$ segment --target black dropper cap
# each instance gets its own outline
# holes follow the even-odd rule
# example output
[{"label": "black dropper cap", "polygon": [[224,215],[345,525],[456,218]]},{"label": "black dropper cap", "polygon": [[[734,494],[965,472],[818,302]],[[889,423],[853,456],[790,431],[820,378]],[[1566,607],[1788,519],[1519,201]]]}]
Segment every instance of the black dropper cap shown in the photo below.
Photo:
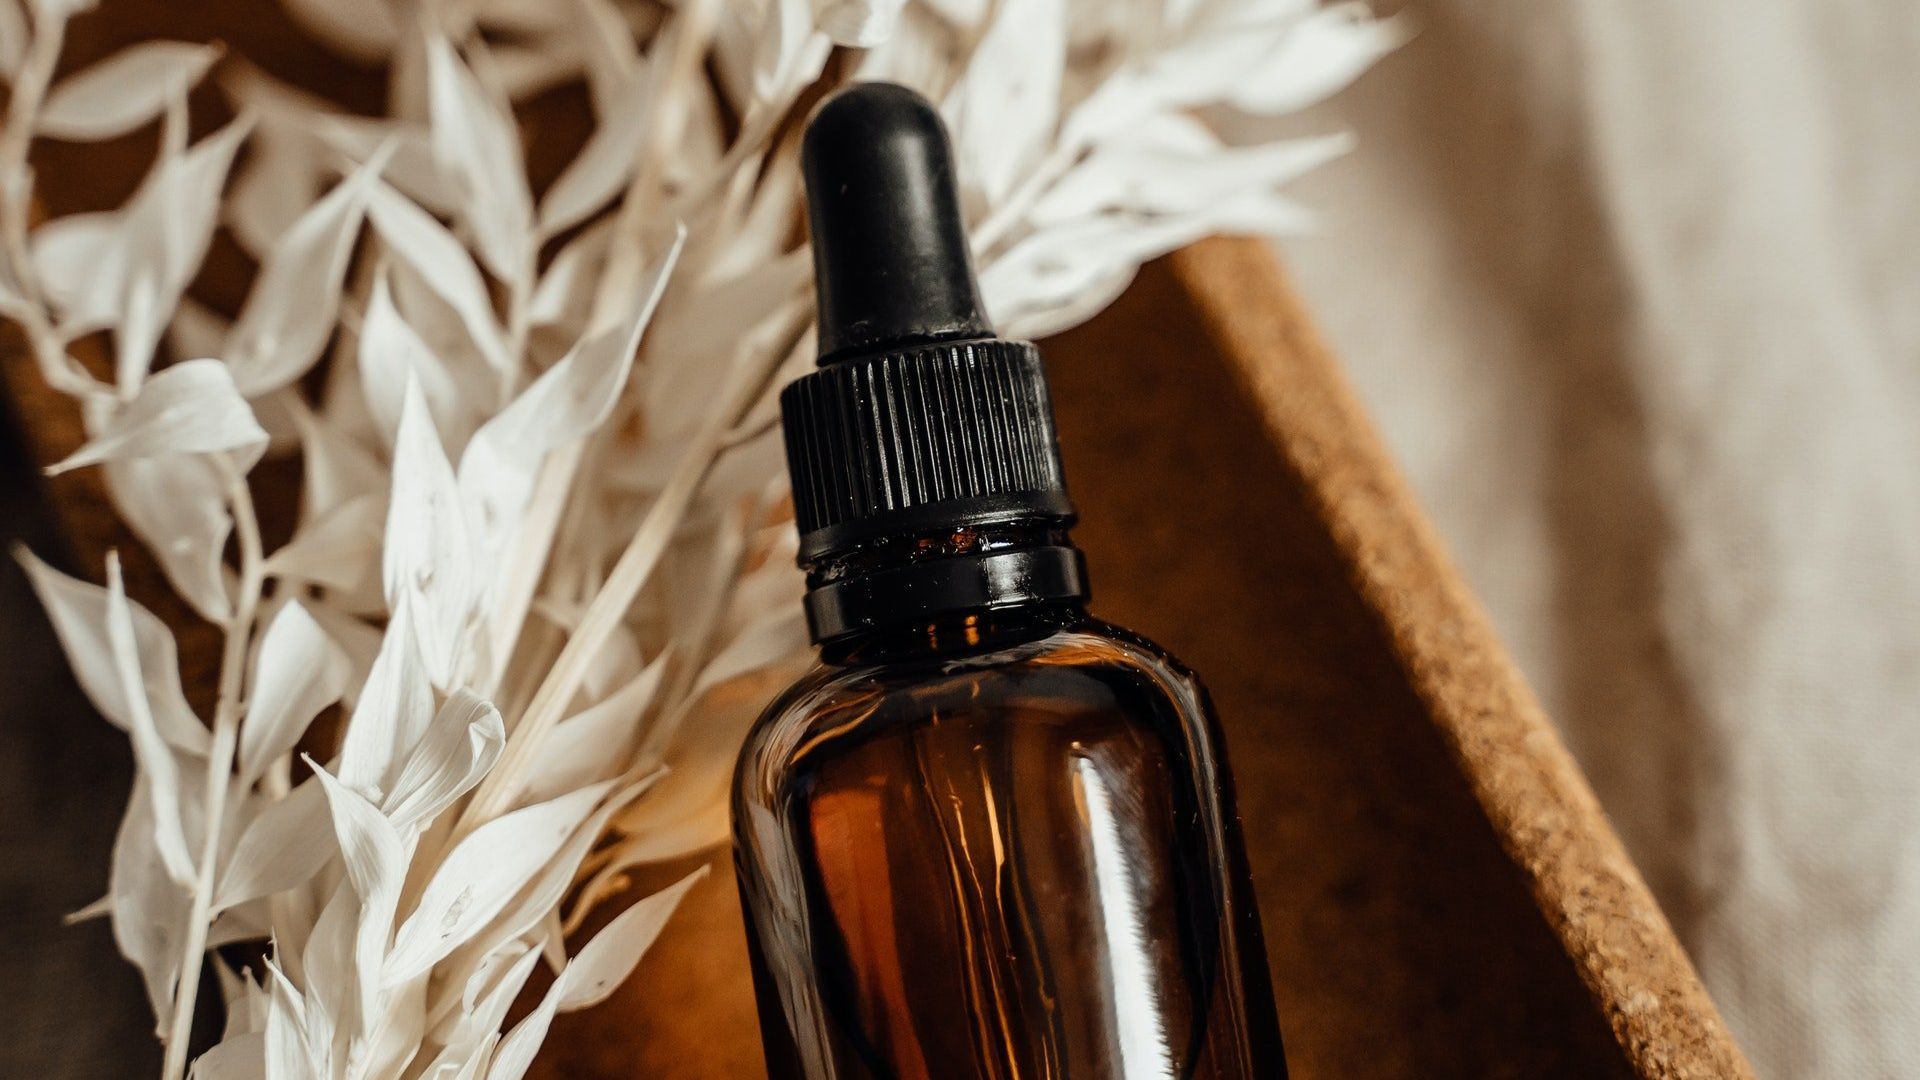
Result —
[{"label": "black dropper cap", "polygon": [[[1012,522],[1069,525],[1074,513],[1066,494],[1045,378],[1037,351],[1030,343],[997,338],[982,311],[960,208],[949,139],[936,109],[918,93],[889,83],[862,83],[838,93],[815,111],[801,149],[818,291],[819,369],[787,386],[781,401],[802,565],[808,567],[890,540]],[[1051,569],[1028,560],[1015,568],[1042,592],[1081,595],[1077,553],[1062,545]],[[830,636],[820,595],[808,598],[817,636]],[[973,568],[983,577],[1006,577],[1013,562]],[[939,572],[970,574],[963,560]],[[930,594],[924,574],[915,595]],[[969,588],[946,589],[956,601]]]},{"label": "black dropper cap", "polygon": [[955,184],[950,144],[938,114],[924,98],[903,86],[869,82],[836,95],[815,113],[804,138],[803,159],[817,287],[820,364],[825,365],[855,356],[944,341],[991,338],[995,335],[982,312]]}]

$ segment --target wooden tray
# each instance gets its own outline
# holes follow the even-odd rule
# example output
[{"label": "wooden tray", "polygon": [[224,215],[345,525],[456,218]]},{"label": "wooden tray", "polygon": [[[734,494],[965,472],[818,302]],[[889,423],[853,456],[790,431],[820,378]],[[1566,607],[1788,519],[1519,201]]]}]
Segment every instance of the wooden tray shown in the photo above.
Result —
[{"label": "wooden tray", "polygon": [[[1046,344],[1071,487],[1081,511],[1098,612],[1158,639],[1204,674],[1225,718],[1291,1063],[1296,1077],[1750,1077],[1749,1068],[1574,764],[1438,542],[1263,243],[1208,241],[1148,268],[1125,298],[1091,324]],[[731,1078],[760,1076],[759,1051],[733,880],[722,858],[635,976],[605,1005],[558,1021],[536,1074],[553,1078]],[[364,82],[296,39],[266,5],[121,3],[76,25],[72,59],[83,60],[140,37],[224,37],[252,58],[306,84]],[[176,627],[191,695],[209,696],[219,640],[176,601],[112,515],[93,470],[51,481],[48,495],[80,566],[97,569],[108,545],[128,554],[130,588]],[[77,415],[9,341],[0,369],[35,460],[57,461],[81,441]],[[122,197],[140,173],[145,147],[57,148],[41,160],[42,188],[97,207]],[[291,470],[263,501],[284,518],[297,497]]]}]

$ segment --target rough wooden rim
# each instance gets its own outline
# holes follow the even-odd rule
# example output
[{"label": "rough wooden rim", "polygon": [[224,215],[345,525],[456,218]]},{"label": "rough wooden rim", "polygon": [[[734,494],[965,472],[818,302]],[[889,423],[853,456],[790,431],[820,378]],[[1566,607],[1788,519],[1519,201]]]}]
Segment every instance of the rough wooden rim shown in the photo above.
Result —
[{"label": "rough wooden rim", "polygon": [[1264,425],[1330,529],[1356,589],[1379,618],[1400,661],[1508,856],[1523,873],[1533,896],[1638,1074],[1652,1078],[1750,1077],[1754,1075],[1661,911],[1537,699],[1492,629],[1490,620],[1458,573],[1333,357],[1295,296],[1268,245],[1256,240],[1216,238],[1173,255],[1172,271],[1198,307],[1213,344],[1261,407]]}]

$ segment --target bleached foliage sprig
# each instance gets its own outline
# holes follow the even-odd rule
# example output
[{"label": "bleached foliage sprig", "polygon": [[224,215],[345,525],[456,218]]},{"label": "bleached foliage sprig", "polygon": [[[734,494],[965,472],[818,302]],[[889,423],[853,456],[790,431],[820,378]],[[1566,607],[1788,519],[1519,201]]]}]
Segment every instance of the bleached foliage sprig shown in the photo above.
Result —
[{"label": "bleached foliage sprig", "polygon": [[[1205,109],[1281,114],[1333,93],[1398,40],[1394,26],[1308,0],[683,0],[671,5],[610,0],[285,0],[293,16],[327,47],[390,72],[389,116],[356,116],[197,43],[145,42],[54,83],[66,20],[88,0],[0,0],[0,63],[11,97],[0,148],[0,313],[18,324],[46,381],[80,402],[89,439],[54,470],[98,467],[120,513],[187,604],[226,635],[212,717],[187,704],[170,629],[127,596],[114,557],[99,587],[20,554],[87,695],[130,738],[138,769],[102,902],[122,952],[144,974],[172,1078],[183,1075],[195,995],[210,948],[266,941],[260,962],[218,966],[228,1007],[225,1038],[192,1067],[210,1077],[521,1077],[556,1012],[599,1002],[634,968],[693,879],[633,903],[569,955],[568,935],[638,867],[686,860],[726,843],[726,777],[743,731],[768,691],[807,657],[771,406],[775,389],[808,358],[810,303],[796,166],[795,113],[827,73],[911,84],[941,102],[955,134],[989,309],[1008,334],[1035,337],[1079,322],[1109,302],[1144,260],[1212,232],[1285,233],[1303,222],[1278,186],[1342,149],[1338,136],[1229,147],[1201,117]],[[34,140],[101,140],[158,124],[157,158],[125,205],[31,224]],[[571,164],[541,193],[527,181],[519,105],[562,83],[584,83],[596,123]],[[283,547],[264,549],[248,477],[266,454],[299,454],[305,476],[297,531]],[[260,260],[249,294],[231,320],[186,296],[220,226]],[[194,139],[185,100],[212,71],[239,119]],[[543,958],[557,976],[527,1017],[503,1033],[508,1007]],[[83,360],[79,343],[105,334],[110,355]]]}]

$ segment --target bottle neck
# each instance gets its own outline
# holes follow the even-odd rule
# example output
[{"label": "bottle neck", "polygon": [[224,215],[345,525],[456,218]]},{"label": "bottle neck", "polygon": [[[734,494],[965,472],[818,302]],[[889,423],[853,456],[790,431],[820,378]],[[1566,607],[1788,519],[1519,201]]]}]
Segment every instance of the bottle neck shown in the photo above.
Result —
[{"label": "bottle neck", "polygon": [[909,640],[921,640],[933,633],[940,643],[970,647],[984,626],[1017,623],[1016,613],[1080,612],[1088,595],[1083,560],[1060,520],[1024,520],[877,539],[857,548],[820,559],[808,564],[806,609],[811,635],[829,657],[845,654],[852,647],[905,634]]},{"label": "bottle neck", "polygon": [[821,644],[821,659],[828,664],[841,665],[903,663],[917,660],[948,659],[1010,647],[1046,637],[1066,627],[1082,623],[1089,617],[1082,600],[1037,602],[1010,609],[946,614],[927,620],[850,633]]}]

